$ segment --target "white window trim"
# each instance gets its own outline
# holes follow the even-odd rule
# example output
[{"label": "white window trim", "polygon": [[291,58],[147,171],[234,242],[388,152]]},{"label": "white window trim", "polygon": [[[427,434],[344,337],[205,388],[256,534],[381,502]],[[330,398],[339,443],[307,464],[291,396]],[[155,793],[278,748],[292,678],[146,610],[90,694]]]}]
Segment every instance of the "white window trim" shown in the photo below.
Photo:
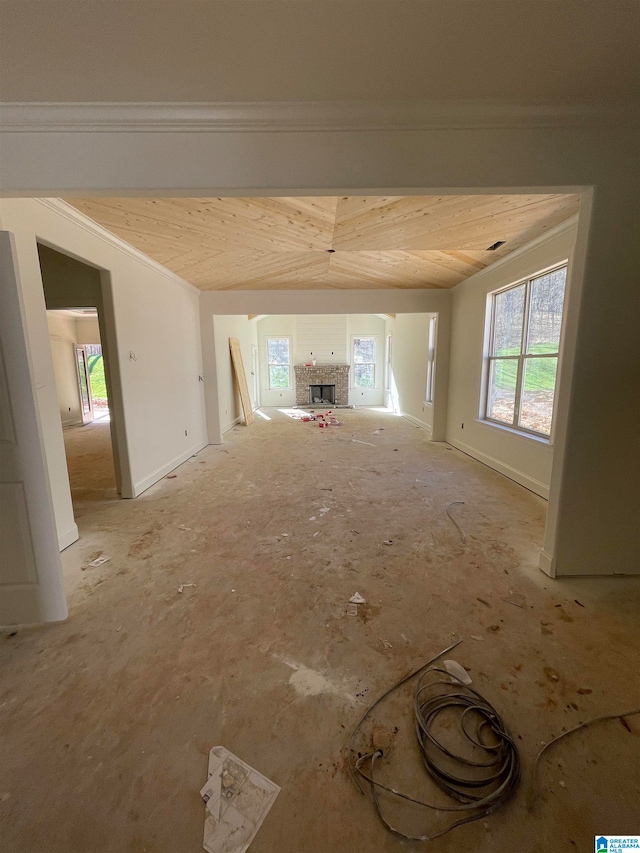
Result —
[{"label": "white window trim", "polygon": [[429,317],[427,348],[427,372],[424,405],[433,405],[435,388],[436,366],[436,353],[438,326],[437,318],[437,314]]},{"label": "white window trim", "polygon": [[391,391],[392,358],[393,356],[393,333],[389,333],[385,335],[385,356],[384,369],[383,390],[387,392]]},{"label": "white window trim", "polygon": [[[567,275],[565,281],[565,301],[569,275],[568,259],[529,275],[487,294],[487,309],[485,329],[485,346],[482,388],[482,405],[479,421],[488,426],[495,427],[526,438],[535,439],[549,445],[553,445],[557,396],[554,390],[554,398],[550,434],[543,433],[518,424],[521,403],[524,363],[527,358],[537,358],[546,357],[558,359],[558,368],[556,376],[556,389],[559,375],[565,324],[564,305],[558,348],[555,353],[529,354],[523,352],[529,322],[531,282],[540,277],[563,268],[567,268]],[[495,327],[494,322],[495,296],[525,284],[525,297],[520,356],[492,356]],[[493,361],[518,359],[514,405],[514,418],[512,424],[489,417],[488,413],[491,384],[491,366]]]},{"label": "white window trim", "polygon": [[[378,382],[379,376],[378,366],[379,352],[379,335],[375,334],[366,334],[353,334],[351,337],[351,390],[357,390],[372,391],[379,388]],[[367,362],[366,364],[373,363],[374,369],[374,384],[371,386],[359,386],[355,384],[355,355],[354,348],[356,339],[373,339],[375,344],[375,357],[374,362]]]},{"label": "white window trim", "polygon": [[[279,391],[292,390],[291,373],[292,363],[291,365],[292,349],[292,336],[288,335],[278,335],[274,334],[265,336],[266,360],[268,389],[271,391]],[[269,359],[269,340],[282,340],[286,338],[289,342],[288,386],[285,388],[279,386],[275,387],[271,385],[271,375],[270,368],[272,364]],[[284,365],[275,365],[279,367]]]}]

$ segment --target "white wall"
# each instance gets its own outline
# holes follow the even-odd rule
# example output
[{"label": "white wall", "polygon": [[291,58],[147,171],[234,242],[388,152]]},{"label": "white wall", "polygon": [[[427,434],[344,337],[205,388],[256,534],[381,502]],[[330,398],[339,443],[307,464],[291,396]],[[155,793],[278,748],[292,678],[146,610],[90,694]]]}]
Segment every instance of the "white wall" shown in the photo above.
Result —
[{"label": "white wall", "polygon": [[[485,331],[488,294],[543,269],[572,258],[578,225],[574,220],[508,257],[497,265],[473,276],[453,289],[450,373],[446,438],[448,442],[544,497],[548,498],[554,448],[552,441],[522,434],[481,420],[483,379],[485,367]],[[567,288],[571,289],[571,268]]]},{"label": "white wall", "polygon": [[47,312],[47,317],[60,418],[63,426],[68,426],[82,422],[75,352],[75,345],[77,341],[76,323],[73,317]]},{"label": "white wall", "polygon": [[[296,404],[295,379],[293,364],[309,360],[298,352],[298,315],[270,315],[259,320],[257,327],[259,354],[260,398],[261,406],[273,406],[290,407]],[[267,347],[267,337],[289,336],[291,341],[292,364],[290,381],[291,385],[289,389],[270,389],[269,382]]]},{"label": "white wall", "polygon": [[[262,406],[294,406],[296,401],[294,373],[291,369],[291,388],[287,390],[270,389],[267,356],[267,341],[269,337],[287,336],[291,338],[292,365],[306,363],[314,359],[320,364],[350,364],[349,405],[383,406],[384,320],[373,314],[305,314],[301,315],[269,315],[258,322],[260,370],[260,397]],[[375,388],[355,388],[353,369],[353,338],[359,336],[374,336],[376,340]]]},{"label": "white wall", "polygon": [[77,317],[75,321],[76,339],[79,344],[101,344],[99,325],[97,317],[91,317],[83,318]]},{"label": "white wall", "polygon": [[217,394],[218,428],[220,436],[244,419],[239,392],[233,369],[229,346],[229,338],[237,338],[240,344],[245,374],[253,408],[257,405],[254,397],[250,374],[251,364],[251,347],[258,344],[257,321],[248,319],[247,315],[213,316],[213,331],[215,350],[215,373],[217,380]]},{"label": "white wall", "polygon": [[82,423],[81,405],[78,386],[75,344],[100,344],[100,333],[97,317],[80,318],[54,311],[48,311],[47,316],[56,388],[61,419],[63,427]]},{"label": "white wall", "polygon": [[[348,362],[351,366],[349,377],[350,383],[349,400],[350,404],[360,406],[382,406],[384,402],[384,336],[385,324],[384,319],[374,314],[349,314],[347,318]],[[353,338],[358,336],[374,336],[376,344],[375,388],[359,388],[354,385],[353,348]]]},{"label": "white wall", "polygon": [[[385,337],[391,334],[391,369],[389,377],[389,388],[385,393],[385,404],[426,430],[432,440],[441,441],[445,439],[447,406],[450,339],[450,312],[448,304],[439,312],[426,312],[395,315],[395,319],[388,319],[385,323]],[[429,326],[431,317],[436,317],[437,327],[433,397],[430,403],[425,401],[427,377]]]},{"label": "white wall", "polygon": [[102,269],[113,313],[113,340],[109,340],[110,358],[117,360],[120,375],[124,444],[119,451],[124,464],[123,496],[135,497],[206,444],[202,385],[198,380],[202,371],[198,319],[198,292],[133,251],[119,247],[116,240],[65,208],[29,199],[0,200],[0,213],[4,229],[14,233],[29,340],[59,539],[62,547],[78,538],[72,508],[36,240]]}]

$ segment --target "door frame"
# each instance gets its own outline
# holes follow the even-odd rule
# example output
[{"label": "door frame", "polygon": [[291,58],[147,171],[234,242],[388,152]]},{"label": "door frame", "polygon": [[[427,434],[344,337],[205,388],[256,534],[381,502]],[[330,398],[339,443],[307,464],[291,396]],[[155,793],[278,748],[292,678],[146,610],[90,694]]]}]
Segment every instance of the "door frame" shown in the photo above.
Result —
[{"label": "door frame", "polygon": [[[86,425],[94,421],[93,401],[90,384],[90,376],[87,358],[86,346],[81,344],[74,344],[76,369],[80,402],[80,412],[83,424]],[[85,379],[84,388],[82,381],[80,354],[82,354],[82,365]],[[86,402],[89,410],[85,410],[85,396],[82,391],[86,389]]]},{"label": "door frame", "polygon": [[251,374],[253,378],[253,388],[254,392],[253,409],[254,411],[260,407],[260,388],[259,373],[258,348],[256,344],[251,344]]}]

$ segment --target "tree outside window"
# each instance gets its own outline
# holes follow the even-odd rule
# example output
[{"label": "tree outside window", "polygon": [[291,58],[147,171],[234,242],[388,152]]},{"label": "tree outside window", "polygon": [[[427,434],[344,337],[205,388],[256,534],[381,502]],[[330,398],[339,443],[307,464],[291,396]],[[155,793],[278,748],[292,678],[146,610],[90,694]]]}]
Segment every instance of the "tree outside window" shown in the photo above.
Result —
[{"label": "tree outside window", "polygon": [[374,337],[353,337],[353,355],[354,383],[355,387],[370,388],[375,387],[376,341]]},{"label": "tree outside window", "polygon": [[269,382],[270,389],[289,389],[291,386],[290,375],[290,338],[287,337],[267,338]]},{"label": "tree outside window", "polygon": [[549,437],[551,432],[567,269],[566,265],[493,294],[492,302],[491,336],[488,363],[488,387],[486,407],[486,419]]}]

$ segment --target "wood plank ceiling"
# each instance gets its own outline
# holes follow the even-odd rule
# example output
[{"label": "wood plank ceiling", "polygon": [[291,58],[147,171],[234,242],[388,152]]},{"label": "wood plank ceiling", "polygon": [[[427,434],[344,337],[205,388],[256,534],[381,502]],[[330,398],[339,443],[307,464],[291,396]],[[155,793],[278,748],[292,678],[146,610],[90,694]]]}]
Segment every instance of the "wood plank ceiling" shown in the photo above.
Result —
[{"label": "wood plank ceiling", "polygon": [[[202,290],[255,289],[450,288],[578,212],[578,195],[520,195],[222,198],[90,198],[66,200],[75,208]],[[493,252],[487,248],[499,240],[506,243]]]}]

